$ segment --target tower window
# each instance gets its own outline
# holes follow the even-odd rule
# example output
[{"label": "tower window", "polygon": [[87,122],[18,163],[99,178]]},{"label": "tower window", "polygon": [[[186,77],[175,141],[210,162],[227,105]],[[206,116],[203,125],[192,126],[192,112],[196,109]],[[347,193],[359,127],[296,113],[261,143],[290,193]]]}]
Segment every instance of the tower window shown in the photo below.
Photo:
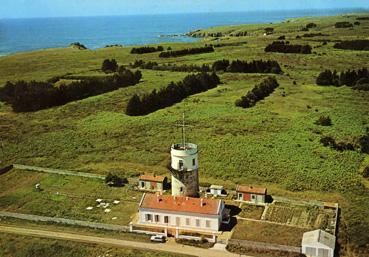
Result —
[{"label": "tower window", "polygon": [[180,170],[183,169],[184,164],[183,166],[183,160],[179,160],[179,168]]},{"label": "tower window", "polygon": [[193,159],[192,162],[193,166],[196,166],[196,159]]}]

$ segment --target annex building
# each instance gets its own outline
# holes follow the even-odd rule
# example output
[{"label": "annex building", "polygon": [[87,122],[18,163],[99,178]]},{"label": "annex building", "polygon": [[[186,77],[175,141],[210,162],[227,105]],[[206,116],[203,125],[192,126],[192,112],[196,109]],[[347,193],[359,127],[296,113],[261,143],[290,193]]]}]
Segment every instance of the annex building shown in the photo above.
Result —
[{"label": "annex building", "polygon": [[173,235],[177,237],[188,234],[211,235],[214,240],[219,231],[221,224],[229,219],[223,200],[202,198],[195,198],[183,196],[178,196],[154,194],[145,193],[142,198],[139,205],[139,210],[138,225],[142,226],[149,230],[152,228],[161,228],[166,235]]}]

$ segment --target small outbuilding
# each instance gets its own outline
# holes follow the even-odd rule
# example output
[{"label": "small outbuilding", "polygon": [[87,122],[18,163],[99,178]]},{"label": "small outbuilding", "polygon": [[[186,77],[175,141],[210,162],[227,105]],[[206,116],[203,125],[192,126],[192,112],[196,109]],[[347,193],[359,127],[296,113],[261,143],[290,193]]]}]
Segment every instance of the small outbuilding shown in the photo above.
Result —
[{"label": "small outbuilding", "polygon": [[262,188],[250,186],[238,185],[236,189],[237,200],[239,201],[248,202],[256,204],[265,204],[266,194],[267,194],[267,190],[266,188]]},{"label": "small outbuilding", "polygon": [[140,190],[151,191],[155,191],[160,192],[164,191],[167,185],[167,177],[162,176],[150,175],[142,175],[139,177],[139,181],[138,186]]},{"label": "small outbuilding", "polygon": [[227,192],[224,190],[223,186],[217,185],[211,185],[207,191],[206,192],[206,196],[210,195],[215,196],[227,196]]},{"label": "small outbuilding", "polygon": [[302,245],[302,253],[306,255],[308,257],[333,257],[335,248],[336,238],[335,236],[329,233],[319,229],[313,231],[307,232],[303,234]]}]

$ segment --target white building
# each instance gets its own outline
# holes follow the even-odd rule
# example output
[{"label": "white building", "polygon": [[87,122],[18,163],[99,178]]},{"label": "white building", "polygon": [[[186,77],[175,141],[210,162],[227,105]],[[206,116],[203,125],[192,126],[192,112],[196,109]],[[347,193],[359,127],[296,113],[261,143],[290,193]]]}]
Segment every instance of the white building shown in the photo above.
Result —
[{"label": "white building", "polygon": [[209,189],[206,192],[206,196],[211,195],[216,197],[217,196],[227,196],[227,194],[223,187],[224,186],[216,185],[211,185]]},{"label": "white building", "polygon": [[145,193],[142,198],[139,205],[139,217],[138,224],[147,228],[162,228],[165,232],[165,234],[170,234],[179,237],[181,234],[192,233],[211,235],[215,238],[215,236],[219,231],[223,220],[228,220],[228,214],[225,208],[224,201],[220,200],[203,198],[195,198],[180,196],[162,195]]},{"label": "white building", "polygon": [[308,257],[333,257],[335,248],[336,237],[324,231],[319,229],[320,230],[316,230],[304,233],[302,241],[302,253],[306,255]]}]

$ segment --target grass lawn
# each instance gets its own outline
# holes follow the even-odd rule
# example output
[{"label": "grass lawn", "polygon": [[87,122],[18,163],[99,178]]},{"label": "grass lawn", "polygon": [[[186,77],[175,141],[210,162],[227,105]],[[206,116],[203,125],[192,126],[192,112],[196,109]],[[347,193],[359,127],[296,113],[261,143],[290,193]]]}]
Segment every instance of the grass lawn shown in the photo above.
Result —
[{"label": "grass lawn", "polygon": [[0,257],[27,257],[31,256],[44,257],[97,257],[105,256],[114,257],[122,256],[127,257],[144,257],[175,257],[188,256],[186,255],[180,255],[164,252],[159,252],[147,250],[129,249],[108,247],[104,247],[99,245],[83,243],[78,243],[67,241],[37,238],[6,234],[2,234],[0,238]]},{"label": "grass lawn", "polygon": [[[369,202],[369,183],[361,177],[361,170],[368,165],[368,155],[355,151],[339,152],[320,145],[321,136],[331,136],[340,141],[355,140],[366,132],[369,126],[369,92],[355,91],[347,87],[322,87],[315,84],[316,76],[325,69],[340,71],[368,67],[369,51],[352,51],[333,49],[334,40],[366,39],[369,31],[369,21],[361,21],[361,25],[350,29],[335,29],[334,24],[338,21],[356,21],[357,15],[345,15],[333,17],[313,17],[294,19],[277,24],[256,24],[231,27],[211,28],[212,31],[247,30],[249,36],[237,38],[226,36],[220,38],[220,43],[243,42],[243,45],[219,47],[212,53],[161,59],[156,52],[137,56],[130,54],[131,47],[98,49],[82,51],[70,48],[49,49],[0,57],[0,86],[9,80],[44,80],[63,75],[78,76],[103,76],[98,70],[103,60],[115,58],[120,65],[127,65],[137,59],[161,63],[208,65],[219,59],[239,59],[249,61],[259,59],[279,61],[284,73],[276,76],[280,86],[272,95],[257,103],[255,107],[244,109],[235,106],[234,102],[269,74],[253,74],[219,73],[223,84],[211,90],[191,96],[177,104],[142,117],[129,117],[123,113],[130,97],[136,93],[141,95],[166,86],[171,81],[180,81],[188,74],[181,72],[142,70],[143,78],[138,85],[121,89],[60,106],[31,113],[14,113],[8,105],[0,102],[0,136],[3,146],[0,156],[3,163],[16,163],[105,174],[112,170],[126,176],[135,176],[143,172],[169,175],[166,166],[170,160],[169,149],[171,144],[180,140],[180,131],[175,125],[185,111],[189,125],[188,139],[199,145],[200,181],[223,185],[227,188],[233,188],[237,184],[249,184],[267,187],[270,194],[277,194],[299,199],[338,202],[342,209],[340,236],[347,242],[367,249],[369,222],[369,209],[362,203]],[[126,193],[123,189],[103,189],[103,185],[79,179],[56,178],[40,174],[9,178],[5,187],[0,187],[0,208],[58,216],[68,216],[108,222],[117,209],[117,222],[126,223],[133,207],[116,206],[108,216],[97,211],[86,213],[85,208],[93,203],[93,199],[85,196],[105,194],[112,198],[123,198]],[[314,54],[308,55],[273,53],[265,53],[264,48],[283,34],[293,44],[311,44]],[[171,46],[173,50],[201,46],[212,41],[208,38],[195,43],[162,44],[164,47]],[[306,33],[300,30],[312,21],[318,25],[308,33],[322,33],[328,36],[308,38],[295,38]],[[329,116],[334,124],[328,128],[313,124],[322,115]],[[75,206],[68,196],[54,196],[63,188],[67,188],[64,193],[82,197]],[[32,191],[33,184],[40,181],[46,187],[44,193],[38,194]],[[262,36],[265,26],[275,28],[275,34],[268,36]],[[42,206],[51,206],[48,210]]]},{"label": "grass lawn", "polygon": [[286,226],[266,223],[253,221],[239,220],[231,239],[247,240],[252,241],[269,243],[274,244],[294,246],[301,246],[301,242],[303,233],[309,231],[306,229],[304,229]]},{"label": "grass lawn", "polygon": [[[137,207],[142,193],[136,191],[130,190],[127,186],[119,188],[109,187],[101,180],[33,172],[25,171],[13,170],[1,176],[0,177],[0,182],[3,186],[0,192],[0,206],[2,210],[29,214],[85,220],[99,222],[123,225],[127,225],[130,221],[131,216],[137,212]],[[111,204],[108,208],[112,211],[106,214],[103,208],[96,207],[98,197]],[[41,183],[42,192],[38,192],[34,189],[35,183]],[[118,199],[120,203],[116,205],[111,202]],[[89,206],[94,207],[91,211],[85,210]]]}]

